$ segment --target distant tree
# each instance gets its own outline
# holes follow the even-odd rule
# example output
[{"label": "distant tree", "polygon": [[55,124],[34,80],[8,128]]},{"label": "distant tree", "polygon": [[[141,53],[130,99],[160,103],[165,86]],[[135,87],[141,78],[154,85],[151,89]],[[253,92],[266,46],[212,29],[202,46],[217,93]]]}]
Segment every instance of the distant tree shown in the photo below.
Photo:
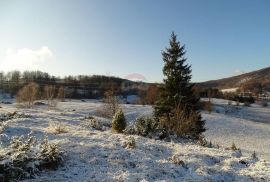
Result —
[{"label": "distant tree", "polygon": [[54,101],[56,92],[56,87],[53,85],[46,85],[44,88],[44,95],[48,102],[48,105],[51,106],[55,106],[56,104],[55,99]]},{"label": "distant tree", "polygon": [[[180,44],[177,40],[177,36],[172,32],[170,42],[170,47],[165,49],[162,53],[164,63],[163,72],[165,77],[164,82],[160,89],[160,96],[154,108],[155,117],[162,120],[163,126],[172,132],[182,135],[180,131],[175,131],[175,128],[183,128],[181,126],[185,126],[183,130],[186,131],[183,133],[191,135],[197,139],[201,133],[205,131],[204,124],[200,114],[197,110],[197,106],[199,98],[195,96],[193,89],[192,89],[194,85],[190,83],[191,77],[191,65],[186,64],[185,51],[185,47]],[[189,117],[189,123],[186,123],[185,118]],[[180,111],[184,117],[178,117]],[[179,125],[179,127],[175,126],[171,127],[172,124]],[[190,115],[192,112],[192,118]]]},{"label": "distant tree", "polygon": [[145,90],[141,91],[140,96],[141,100],[141,104],[146,104],[151,105],[155,104],[156,101],[158,97],[159,90],[157,86],[158,85],[151,85]]},{"label": "distant tree", "polygon": [[253,94],[258,95],[262,93],[263,89],[263,87],[261,83],[255,80],[251,80],[253,79],[249,80],[244,83],[243,83],[241,87],[243,92],[252,92]]},{"label": "distant tree", "polygon": [[63,86],[61,86],[60,88],[59,86],[57,98],[60,99],[61,99],[62,102],[66,100],[65,99],[66,95],[65,90]]},{"label": "distant tree", "polygon": [[113,84],[112,83],[110,89],[105,92],[104,97],[105,95],[104,100],[105,104],[104,105],[105,112],[107,116],[107,117],[112,118],[116,113],[119,109],[119,102],[116,95],[116,90]]}]

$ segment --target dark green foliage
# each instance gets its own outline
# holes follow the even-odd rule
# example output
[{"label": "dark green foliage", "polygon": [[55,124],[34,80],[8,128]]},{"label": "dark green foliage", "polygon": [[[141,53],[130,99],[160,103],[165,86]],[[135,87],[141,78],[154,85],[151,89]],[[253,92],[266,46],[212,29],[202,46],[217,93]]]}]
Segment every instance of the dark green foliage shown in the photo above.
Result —
[{"label": "dark green foliage", "polygon": [[[175,108],[180,106],[180,108],[185,109],[186,114],[183,115],[191,117],[191,111],[192,113],[192,120],[184,124],[194,125],[188,129],[196,128],[192,135],[197,138],[201,133],[205,131],[204,122],[201,118],[199,112],[196,112],[199,98],[195,96],[193,89],[194,85],[190,83],[191,77],[191,65],[186,64],[185,51],[185,47],[178,42],[176,35],[172,33],[170,41],[170,47],[165,49],[162,53],[164,64],[163,73],[165,77],[164,80],[164,84],[160,88],[160,95],[158,100],[154,108],[154,113],[156,118],[158,119],[162,118],[165,128],[169,127],[171,129],[180,128],[184,128],[176,126],[171,127],[173,120],[178,119],[177,124],[174,120],[173,124],[181,125],[184,121],[178,120],[181,118],[176,118],[175,116],[179,110]],[[175,132],[177,131],[172,130],[171,132]],[[177,132],[179,135],[182,132]],[[187,118],[181,117],[183,119]]]},{"label": "dark green foliage", "polygon": [[126,122],[124,114],[122,110],[123,109],[119,109],[114,116],[112,122],[112,127],[113,131],[116,131],[118,133],[122,133],[123,131],[126,127]]}]

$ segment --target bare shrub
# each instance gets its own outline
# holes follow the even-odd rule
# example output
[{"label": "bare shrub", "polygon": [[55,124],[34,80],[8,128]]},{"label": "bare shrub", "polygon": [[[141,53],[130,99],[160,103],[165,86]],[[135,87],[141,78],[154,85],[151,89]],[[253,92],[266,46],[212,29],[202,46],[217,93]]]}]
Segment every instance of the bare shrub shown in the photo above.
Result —
[{"label": "bare shrub", "polygon": [[175,133],[179,136],[187,136],[192,137],[197,139],[201,136],[200,135],[202,128],[200,127],[204,125],[200,123],[202,122],[204,123],[197,111],[189,110],[183,104],[182,106],[179,102],[175,107],[172,114],[168,116],[170,117],[169,118],[165,117],[161,117],[160,119],[160,123],[162,127],[167,128],[165,129],[171,133]]},{"label": "bare shrub", "polygon": [[104,113],[108,118],[112,118],[116,113],[120,107],[119,104],[119,102],[116,96],[116,94],[113,87],[112,89],[111,87],[111,89],[106,92],[105,91],[104,97],[105,95],[104,101],[105,105],[104,103]]},{"label": "bare shrub", "polygon": [[67,133],[68,131],[67,127],[61,122],[50,122],[48,129],[47,127],[46,130],[48,133],[56,134]]},{"label": "bare shrub", "polygon": [[22,104],[24,106],[28,107],[32,107],[34,103],[34,101],[38,99],[39,91],[39,85],[33,82],[30,83],[19,90],[16,96],[16,99],[17,103]]}]

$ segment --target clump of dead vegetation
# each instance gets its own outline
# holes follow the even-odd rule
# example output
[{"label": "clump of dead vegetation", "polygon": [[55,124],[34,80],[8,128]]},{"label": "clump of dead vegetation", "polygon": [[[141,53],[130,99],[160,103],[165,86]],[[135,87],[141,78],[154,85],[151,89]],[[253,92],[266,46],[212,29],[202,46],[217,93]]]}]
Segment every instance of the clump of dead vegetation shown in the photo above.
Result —
[{"label": "clump of dead vegetation", "polygon": [[46,128],[46,130],[48,133],[57,134],[66,133],[68,132],[68,128],[64,123],[59,121],[55,122],[52,122],[52,120],[49,124],[49,126],[50,127]]}]

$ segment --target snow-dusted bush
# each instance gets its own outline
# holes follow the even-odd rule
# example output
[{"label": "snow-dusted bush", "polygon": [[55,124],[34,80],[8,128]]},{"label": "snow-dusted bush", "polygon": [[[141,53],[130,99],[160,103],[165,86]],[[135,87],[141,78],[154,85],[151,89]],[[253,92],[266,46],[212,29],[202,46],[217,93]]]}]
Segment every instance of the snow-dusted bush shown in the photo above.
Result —
[{"label": "snow-dusted bush", "polygon": [[41,150],[38,158],[40,162],[39,163],[39,167],[42,169],[57,169],[59,165],[63,162],[63,151],[58,147],[59,146],[53,143],[50,143],[46,137],[41,144],[40,147]]},{"label": "snow-dusted bush", "polygon": [[134,137],[133,136],[129,136],[126,141],[124,141],[123,147],[125,148],[132,149],[136,148],[136,142]]},{"label": "snow-dusted bush", "polygon": [[138,118],[135,122],[135,132],[137,135],[146,136],[150,134],[151,133],[155,133],[158,128],[158,122],[152,118],[146,118],[140,117],[142,118]]},{"label": "snow-dusted bush", "polygon": [[93,128],[97,130],[103,131],[108,129],[111,128],[111,121],[109,119],[103,118],[95,117],[91,115],[87,115],[89,116],[85,116],[81,124],[83,127],[88,128]]},{"label": "snow-dusted bush", "polygon": [[2,177],[2,181],[17,181],[22,179],[29,178],[36,176],[38,172],[44,169],[56,169],[63,161],[63,151],[56,145],[51,143],[46,139],[43,141],[39,141],[34,137],[29,135],[26,137],[22,136],[18,137],[18,136],[12,138],[10,144],[5,150],[1,150],[0,157],[0,176]]},{"label": "snow-dusted bush", "polygon": [[113,131],[120,133],[124,132],[123,131],[126,127],[126,122],[124,114],[122,110],[123,109],[119,109],[114,116],[112,122],[112,127]]},{"label": "snow-dusted bush", "polygon": [[151,138],[160,139],[168,138],[169,140],[169,135],[167,131],[163,128],[160,127],[158,121],[152,118],[147,118],[141,117],[137,119],[136,119],[134,123],[134,124],[127,126],[125,130],[123,131],[127,134],[134,135],[138,135]]},{"label": "snow-dusted bush", "polygon": [[95,129],[98,130],[103,130],[103,124],[102,126],[101,122],[99,122],[96,118],[92,118],[88,120],[90,126]]},{"label": "snow-dusted bush", "polygon": [[11,112],[5,113],[0,115],[0,121],[3,121],[1,122],[13,119],[22,118],[30,118],[31,116],[27,114],[21,113],[19,113],[15,111],[16,112]]}]

